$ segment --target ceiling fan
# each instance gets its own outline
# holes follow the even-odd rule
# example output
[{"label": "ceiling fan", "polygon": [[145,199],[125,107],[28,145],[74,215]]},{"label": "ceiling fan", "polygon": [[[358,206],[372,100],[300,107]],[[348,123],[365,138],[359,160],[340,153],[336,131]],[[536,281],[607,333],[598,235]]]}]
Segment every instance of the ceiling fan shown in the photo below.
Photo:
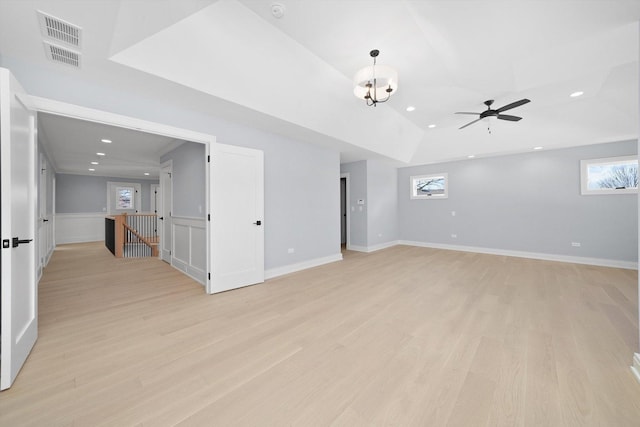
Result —
[{"label": "ceiling fan", "polygon": [[498,119],[510,121],[518,121],[522,119],[521,117],[510,115],[500,114],[503,112],[523,105],[531,101],[528,99],[522,99],[509,104],[508,104],[500,108],[493,110],[492,111],[491,106],[495,100],[488,100],[483,103],[487,106],[487,110],[481,113],[469,112],[457,112],[454,114],[460,114],[475,115],[479,116],[479,118],[470,122],[459,128],[462,129],[481,120],[485,118],[491,117],[495,117]]}]

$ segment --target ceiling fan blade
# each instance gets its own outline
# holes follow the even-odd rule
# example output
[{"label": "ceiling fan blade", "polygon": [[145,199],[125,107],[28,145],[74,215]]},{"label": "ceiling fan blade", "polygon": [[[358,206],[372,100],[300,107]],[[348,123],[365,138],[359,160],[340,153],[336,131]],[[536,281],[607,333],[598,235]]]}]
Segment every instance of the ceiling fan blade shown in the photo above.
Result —
[{"label": "ceiling fan blade", "polygon": [[477,116],[481,115],[481,113],[469,112],[457,112],[454,114],[460,114],[475,115],[479,115]]},{"label": "ceiling fan blade", "polygon": [[475,120],[470,122],[463,126],[458,129],[462,129],[483,119],[479,118]]},{"label": "ceiling fan blade", "polygon": [[520,100],[506,105],[496,110],[499,113],[510,109],[515,108],[530,102],[530,100],[528,99],[522,99]]},{"label": "ceiling fan blade", "polygon": [[496,116],[498,119],[512,121],[518,121],[522,119],[522,117],[507,115],[500,114]]}]

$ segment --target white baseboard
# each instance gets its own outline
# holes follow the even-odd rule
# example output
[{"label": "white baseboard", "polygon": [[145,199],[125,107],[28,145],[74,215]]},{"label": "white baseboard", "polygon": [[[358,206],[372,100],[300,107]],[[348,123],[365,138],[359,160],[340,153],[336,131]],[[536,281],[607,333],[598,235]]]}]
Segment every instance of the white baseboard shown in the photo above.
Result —
[{"label": "white baseboard", "polygon": [[179,271],[188,276],[203,286],[205,285],[206,278],[206,274],[204,271],[195,268],[173,258],[171,266],[175,269],[179,270]]},{"label": "white baseboard", "polygon": [[368,253],[388,248],[399,244],[399,241],[391,241],[371,246],[367,246],[349,245],[346,250],[351,250],[355,251]]},{"label": "white baseboard", "polygon": [[341,253],[309,260],[297,263],[265,270],[265,280],[291,273],[314,267],[342,260],[343,258]]},{"label": "white baseboard", "polygon": [[539,253],[488,248],[432,243],[414,241],[400,240],[398,244],[439,249],[478,253],[525,258],[571,263],[637,270],[639,266],[637,262],[615,260],[572,256]]},{"label": "white baseboard", "polygon": [[631,369],[637,381],[640,382],[640,354],[638,353],[634,353],[633,362]]}]

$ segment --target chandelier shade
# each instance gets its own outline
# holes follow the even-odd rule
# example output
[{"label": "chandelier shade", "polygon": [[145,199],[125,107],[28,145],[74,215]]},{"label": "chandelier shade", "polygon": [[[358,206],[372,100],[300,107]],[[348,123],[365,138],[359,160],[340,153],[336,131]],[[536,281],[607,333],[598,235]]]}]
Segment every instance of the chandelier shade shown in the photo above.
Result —
[{"label": "chandelier shade", "polygon": [[389,99],[392,93],[395,93],[398,87],[398,73],[393,67],[385,65],[376,65],[376,59],[380,51],[372,50],[370,54],[374,61],[373,65],[362,68],[355,74],[353,82],[354,84],[354,95],[357,97],[366,101],[367,105],[374,106],[378,103],[385,102]]}]

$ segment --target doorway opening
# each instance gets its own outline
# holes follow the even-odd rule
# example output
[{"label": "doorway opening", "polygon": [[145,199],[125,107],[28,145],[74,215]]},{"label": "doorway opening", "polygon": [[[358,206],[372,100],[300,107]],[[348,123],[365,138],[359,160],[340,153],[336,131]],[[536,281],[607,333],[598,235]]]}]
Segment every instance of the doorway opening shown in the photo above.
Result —
[{"label": "doorway opening", "polygon": [[[178,270],[191,277],[207,288],[207,274],[209,270],[209,250],[210,232],[205,213],[209,211],[209,166],[206,160],[211,146],[216,141],[213,136],[151,122],[99,111],[47,99],[32,97],[33,103],[38,114],[67,121],[72,120],[85,123],[84,127],[93,125],[112,128],[116,133],[127,133],[131,138],[133,134],[147,134],[147,140],[140,141],[140,153],[145,144],[152,144],[154,135],[173,142],[158,147],[158,155],[147,157],[144,163],[151,165],[156,162],[155,170],[160,171],[159,161],[179,150],[188,145],[197,146],[198,162],[203,162],[197,169],[203,197],[198,200],[200,219],[194,217],[189,220],[196,225],[183,233],[187,237],[180,240],[182,252],[188,252],[174,263],[171,256],[181,251],[173,251],[171,243],[159,243],[167,246],[167,251],[158,251],[159,258],[164,259]],[[143,194],[139,194],[140,188],[136,189],[136,212],[144,205],[143,212],[161,217],[162,194],[159,177],[155,184],[149,184],[149,178],[140,173],[140,180],[147,180],[143,185]],[[88,209],[93,213],[81,219],[87,224],[93,224],[93,229],[104,230],[104,219],[112,210],[109,202],[107,206],[101,205]],[[59,214],[54,210],[55,225],[59,232],[57,237],[65,233],[65,226],[79,219],[77,214]],[[109,160],[109,151],[101,149],[95,161],[101,165],[91,167],[97,169]],[[169,241],[173,236],[173,231],[162,226],[162,221],[158,221],[158,228],[165,230],[165,242]],[[65,179],[81,181],[81,176],[73,175],[64,176],[67,172],[59,166]],[[91,238],[77,241],[93,241],[100,240],[100,234]],[[117,145],[115,139],[103,147],[113,148]],[[123,158],[123,165],[135,165],[127,158]],[[105,175],[93,177],[87,172],[86,177],[108,179]],[[189,256],[193,252],[200,254],[197,258]],[[60,243],[73,243],[60,239],[55,239]],[[67,229],[82,229],[70,225]],[[166,199],[170,204],[172,199],[169,195]],[[197,245],[198,249],[193,249],[191,245]],[[125,185],[122,183],[114,183],[113,185]],[[51,151],[60,147],[51,147]],[[169,255],[163,258],[163,252]],[[109,196],[107,202],[113,198]],[[167,221],[171,227],[171,221]]]},{"label": "doorway opening", "polygon": [[343,173],[340,177],[340,219],[341,241],[341,249],[343,250],[350,249],[350,221],[349,208],[350,204],[349,199],[349,173]]}]

